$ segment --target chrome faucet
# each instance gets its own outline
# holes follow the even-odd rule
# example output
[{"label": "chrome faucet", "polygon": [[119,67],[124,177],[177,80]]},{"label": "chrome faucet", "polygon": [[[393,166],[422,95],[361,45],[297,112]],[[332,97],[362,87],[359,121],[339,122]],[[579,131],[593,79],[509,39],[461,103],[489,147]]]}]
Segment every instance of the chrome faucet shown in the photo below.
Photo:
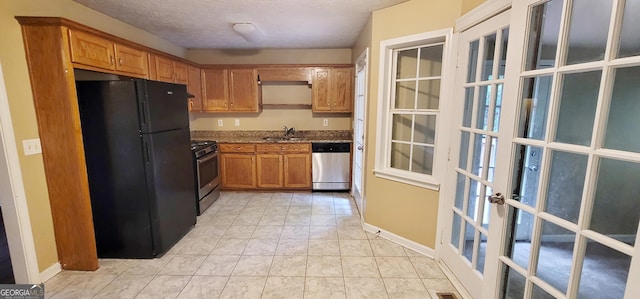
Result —
[{"label": "chrome faucet", "polygon": [[286,126],[284,126],[284,136],[287,137],[290,135],[296,134],[295,133],[295,128],[293,127],[289,128]]}]

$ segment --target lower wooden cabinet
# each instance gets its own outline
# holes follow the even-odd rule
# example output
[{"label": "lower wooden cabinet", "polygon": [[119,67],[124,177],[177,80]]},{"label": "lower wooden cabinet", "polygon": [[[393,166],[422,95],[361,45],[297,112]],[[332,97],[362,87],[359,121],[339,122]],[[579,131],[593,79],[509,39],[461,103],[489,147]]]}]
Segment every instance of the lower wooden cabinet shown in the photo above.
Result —
[{"label": "lower wooden cabinet", "polygon": [[256,188],[256,162],[255,155],[244,153],[240,154],[232,153],[221,153],[221,165],[222,187],[225,188],[251,189]]},{"label": "lower wooden cabinet", "polygon": [[311,147],[309,143],[269,143],[265,144],[220,144],[222,187],[228,189],[310,189],[312,185],[311,178]]},{"label": "lower wooden cabinet", "polygon": [[311,153],[305,153],[303,154],[288,154],[284,155],[284,188],[311,188],[312,181],[311,174]]},{"label": "lower wooden cabinet", "polygon": [[283,156],[278,154],[257,154],[257,186],[260,188],[281,188],[284,186],[283,171]]}]

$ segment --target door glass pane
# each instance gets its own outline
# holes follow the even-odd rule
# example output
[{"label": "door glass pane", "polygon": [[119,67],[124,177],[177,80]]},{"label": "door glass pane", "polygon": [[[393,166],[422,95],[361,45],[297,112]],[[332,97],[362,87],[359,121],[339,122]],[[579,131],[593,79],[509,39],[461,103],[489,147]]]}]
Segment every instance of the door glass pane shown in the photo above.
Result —
[{"label": "door glass pane", "polygon": [[414,142],[430,144],[434,144],[435,140],[436,119],[436,115],[415,115]]},{"label": "door glass pane", "polygon": [[483,205],[482,228],[483,227],[488,230],[490,219],[490,218],[491,212],[490,214],[491,209],[486,198],[491,195],[493,194],[493,192],[491,186],[485,186],[485,194],[481,201]]},{"label": "door glass pane", "polygon": [[520,116],[518,130],[518,136],[520,137],[541,140],[545,139],[545,132],[547,124],[548,114],[548,108],[553,77],[551,76],[541,76],[543,77],[525,78],[524,82],[522,100],[520,110]]},{"label": "door glass pane", "polygon": [[502,34],[501,53],[501,57],[498,68],[498,79],[503,79],[504,77],[506,66],[506,57],[507,53],[508,43],[509,28],[507,28],[502,30]]},{"label": "door glass pane", "polygon": [[496,163],[496,162],[497,140],[499,139],[493,137],[489,137],[491,140],[489,156],[489,165],[487,177],[486,179],[490,182],[493,182]]},{"label": "door glass pane", "polygon": [[395,109],[415,109],[415,103],[416,81],[405,81],[403,82],[397,82],[396,86]]},{"label": "door glass pane", "polygon": [[431,175],[433,170],[433,164],[434,148],[430,146],[413,145],[412,163],[411,170],[413,172],[422,173]]},{"label": "door glass pane", "polygon": [[391,158],[390,165],[391,167],[403,170],[409,170],[409,166],[410,146],[409,144],[404,144],[392,142],[391,149]]},{"label": "door glass pane", "polygon": [[581,204],[588,157],[584,155],[557,151],[553,151],[549,177],[548,189],[546,195],[547,200],[544,211],[574,223],[577,223],[580,208]]},{"label": "door glass pane", "polygon": [[469,88],[465,88],[464,110],[463,111],[463,121],[462,125],[465,127],[470,128],[471,126],[471,121],[473,106],[474,91],[474,87],[467,87]]},{"label": "door glass pane", "polygon": [[580,281],[578,298],[596,299],[605,298],[623,298],[631,262],[631,257],[591,240],[588,240],[586,249],[585,258],[583,263]]},{"label": "door glass pane", "polygon": [[463,247],[462,252],[463,250],[463,256],[470,262],[472,261],[473,253],[473,248],[475,236],[475,231],[476,233],[475,227],[470,223],[466,221],[465,222],[465,226],[464,241],[462,245]]},{"label": "door glass pane", "polygon": [[575,239],[574,233],[552,223],[543,220],[542,231],[536,271],[536,276],[540,278],[560,291],[566,293],[568,285],[573,256],[573,250]]},{"label": "door glass pane", "polygon": [[467,79],[467,83],[474,82],[476,81],[477,64],[478,60],[479,42],[479,40],[476,40],[470,43],[468,64]]},{"label": "door glass pane", "polygon": [[459,168],[464,169],[466,170],[468,161],[468,156],[470,133],[462,130],[461,134],[459,162]]},{"label": "door glass pane", "polygon": [[484,273],[484,269],[486,253],[487,237],[487,236],[481,233],[480,234],[480,242],[477,255],[477,265],[476,269],[481,273]]},{"label": "door glass pane", "polygon": [[613,0],[581,0],[574,1],[572,6],[568,42],[567,65],[593,61],[603,60],[606,46]]},{"label": "door glass pane", "polygon": [[555,299],[555,297],[549,294],[544,290],[538,286],[534,284],[533,286],[532,299]]},{"label": "door glass pane", "polygon": [[533,215],[525,211],[511,207],[510,206],[509,213],[508,222],[507,226],[510,228],[506,231],[511,233],[507,235],[505,254],[510,257],[513,261],[524,269],[528,269],[530,257],[531,249],[533,221]]},{"label": "door glass pane", "polygon": [[443,51],[443,45],[436,45],[438,46],[433,46],[421,48],[420,55],[420,64],[419,77],[427,77],[440,76],[441,74]]},{"label": "door glass pane", "polygon": [[620,34],[620,41],[617,58],[620,58],[640,55],[640,31],[638,28],[638,13],[640,10],[640,0],[625,0],[625,9],[623,17],[621,33]]},{"label": "door glass pane", "polygon": [[516,163],[514,163],[513,176],[513,180],[514,184],[513,189],[513,199],[517,200],[532,207],[536,207],[538,189],[540,177],[540,164],[542,153],[542,148],[523,145],[516,145]]},{"label": "door glass pane", "polygon": [[494,132],[498,132],[499,126],[501,107],[502,103],[503,89],[503,84],[499,84],[497,85],[496,94],[496,100],[494,113],[493,126],[493,130]]},{"label": "door glass pane", "polygon": [[478,134],[474,134],[475,138],[474,143],[472,161],[472,173],[476,175],[481,177],[483,172],[484,164],[484,157],[485,141],[486,135]]},{"label": "door glass pane", "polygon": [[392,139],[398,141],[411,141],[412,123],[412,115],[400,114],[394,114],[393,116],[392,135]]},{"label": "door glass pane", "polygon": [[541,69],[555,66],[556,54],[561,18],[563,0],[552,0],[533,7],[530,13],[531,16],[527,44],[525,70]]},{"label": "door glass pane", "polygon": [[481,81],[485,81],[493,78],[492,72],[495,52],[496,42],[496,33],[485,37],[484,40],[484,56],[482,62]]},{"label": "door glass pane", "polygon": [[471,179],[469,188],[468,197],[468,201],[467,216],[471,217],[474,221],[478,221],[478,202],[481,195],[481,184],[475,180]]},{"label": "door glass pane", "polygon": [[593,71],[591,72],[568,74],[564,76],[559,116],[557,126],[557,134],[555,140],[559,142],[588,146],[591,142],[591,136],[592,134],[601,76],[602,71]]},{"label": "door glass pane", "polygon": [[418,82],[419,86],[417,102],[417,109],[438,109],[439,105],[440,88],[441,80],[437,79],[438,80],[421,80]]},{"label": "door glass pane", "polygon": [[489,106],[491,102],[491,86],[484,85],[486,86],[480,86],[476,116],[476,128],[484,130],[488,129],[487,124],[488,126],[488,114]]},{"label": "door glass pane", "polygon": [[461,216],[454,212],[453,215],[452,232],[451,239],[451,243],[455,248],[459,249],[459,243],[461,224]]},{"label": "door glass pane", "polygon": [[509,299],[524,298],[525,281],[525,277],[505,264],[503,264],[504,274],[501,276],[507,278],[502,281],[502,292],[500,295],[500,299]]},{"label": "door glass pane", "polygon": [[[637,118],[640,114],[640,100],[637,98],[640,93],[640,67],[618,68],[615,73],[615,79],[609,112],[604,143],[605,148],[615,149],[636,152],[640,152],[640,138],[630,138],[630,132],[636,132],[640,131],[640,123]],[[640,45],[640,37],[638,40]]]},{"label": "door glass pane", "polygon": [[400,79],[409,78],[416,78],[417,72],[417,61],[418,49],[413,49],[409,50],[397,51],[397,71],[396,78]]},{"label": "door glass pane", "polygon": [[640,200],[638,200],[638,194],[640,194],[640,164],[603,158],[600,161],[597,180],[593,210],[591,220],[589,227],[593,230],[620,240],[631,245],[635,245],[635,239],[640,219]]},{"label": "door glass pane", "polygon": [[463,210],[464,196],[465,188],[466,176],[460,173],[457,173],[456,193],[455,200],[455,207],[459,209],[461,211]]}]

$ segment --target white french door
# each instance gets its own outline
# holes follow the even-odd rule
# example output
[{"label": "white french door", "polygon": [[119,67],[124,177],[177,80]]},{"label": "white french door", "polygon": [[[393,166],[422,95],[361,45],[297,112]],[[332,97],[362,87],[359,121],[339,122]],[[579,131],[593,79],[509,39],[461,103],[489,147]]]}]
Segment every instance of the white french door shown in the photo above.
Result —
[{"label": "white french door", "polygon": [[509,33],[510,12],[506,11],[460,34],[459,41],[455,97],[456,101],[451,133],[453,146],[452,155],[447,176],[446,196],[451,199],[445,220],[448,226],[440,253],[441,258],[456,275],[465,288],[474,296],[484,287],[487,247],[490,234],[489,223],[494,218],[498,218],[496,209],[492,209],[485,199],[487,195],[493,194],[498,141],[502,138],[499,128],[505,82],[506,61]]},{"label": "white french door", "polygon": [[352,193],[361,216],[364,220],[364,206],[365,202],[363,197],[365,144],[364,143],[364,134],[367,96],[366,92],[367,88],[367,72],[368,68],[367,64],[369,48],[366,49],[357,60],[356,65],[355,92],[354,119],[353,128],[354,132],[353,155],[353,164]]},{"label": "white french door", "polygon": [[[485,99],[474,90],[487,84],[482,80],[477,84],[469,80],[457,82],[460,121],[456,126],[457,144],[453,144],[450,187],[449,232],[445,232],[441,250],[443,259],[474,298],[640,298],[640,240],[638,228],[640,221],[640,130],[640,0],[555,0],[541,1],[513,1],[505,77],[498,132],[494,134],[478,127],[478,119],[486,119],[477,104]],[[464,34],[491,24],[491,19],[461,34],[459,55],[473,54],[475,37]],[[491,101],[493,94],[484,103],[488,108],[487,127],[498,104]],[[479,43],[478,57],[484,57],[482,44],[488,32],[475,34]],[[493,201],[504,200],[504,205],[490,204],[488,214],[485,197],[492,194]],[[476,70],[466,66],[466,73],[479,72],[489,64],[478,62]],[[473,161],[475,155],[481,156],[481,165]],[[484,151],[475,149],[479,139]],[[493,182],[489,176],[494,165]],[[495,153],[495,165],[490,164]],[[471,123],[465,122],[470,113]],[[492,151],[494,137],[496,152]]]}]

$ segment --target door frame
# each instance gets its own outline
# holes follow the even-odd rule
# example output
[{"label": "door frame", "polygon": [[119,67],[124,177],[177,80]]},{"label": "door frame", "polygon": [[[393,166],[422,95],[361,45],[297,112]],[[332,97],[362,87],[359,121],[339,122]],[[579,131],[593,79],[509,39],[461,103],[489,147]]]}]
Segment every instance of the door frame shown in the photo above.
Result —
[{"label": "door frame", "polygon": [[15,136],[12,123],[5,83],[2,70],[2,65],[0,61],[0,188],[7,197],[0,197],[0,203],[3,207],[3,215],[13,270],[16,283],[40,283],[42,279],[39,272],[32,229],[28,210]]},{"label": "door frame", "polygon": [[[360,194],[362,206],[358,206],[356,205],[359,210],[361,221],[362,224],[364,222],[366,202],[365,191],[365,182],[366,184],[365,176],[366,154],[367,149],[365,135],[366,127],[368,102],[369,72],[369,66],[370,50],[367,46],[355,61],[354,68],[354,78],[357,78],[358,67],[363,61],[364,65],[364,97],[362,105],[363,117],[363,143],[361,167],[361,171]],[[354,109],[352,125],[353,133],[353,146],[355,146],[357,138],[355,133],[357,118],[356,113],[357,105],[357,92],[358,88],[357,84],[354,84]],[[352,171],[351,178],[351,195],[355,197],[354,193],[355,187],[355,172]],[[355,168],[356,160],[352,157],[352,170],[356,169]],[[357,148],[352,148],[352,151],[356,152]]]}]

